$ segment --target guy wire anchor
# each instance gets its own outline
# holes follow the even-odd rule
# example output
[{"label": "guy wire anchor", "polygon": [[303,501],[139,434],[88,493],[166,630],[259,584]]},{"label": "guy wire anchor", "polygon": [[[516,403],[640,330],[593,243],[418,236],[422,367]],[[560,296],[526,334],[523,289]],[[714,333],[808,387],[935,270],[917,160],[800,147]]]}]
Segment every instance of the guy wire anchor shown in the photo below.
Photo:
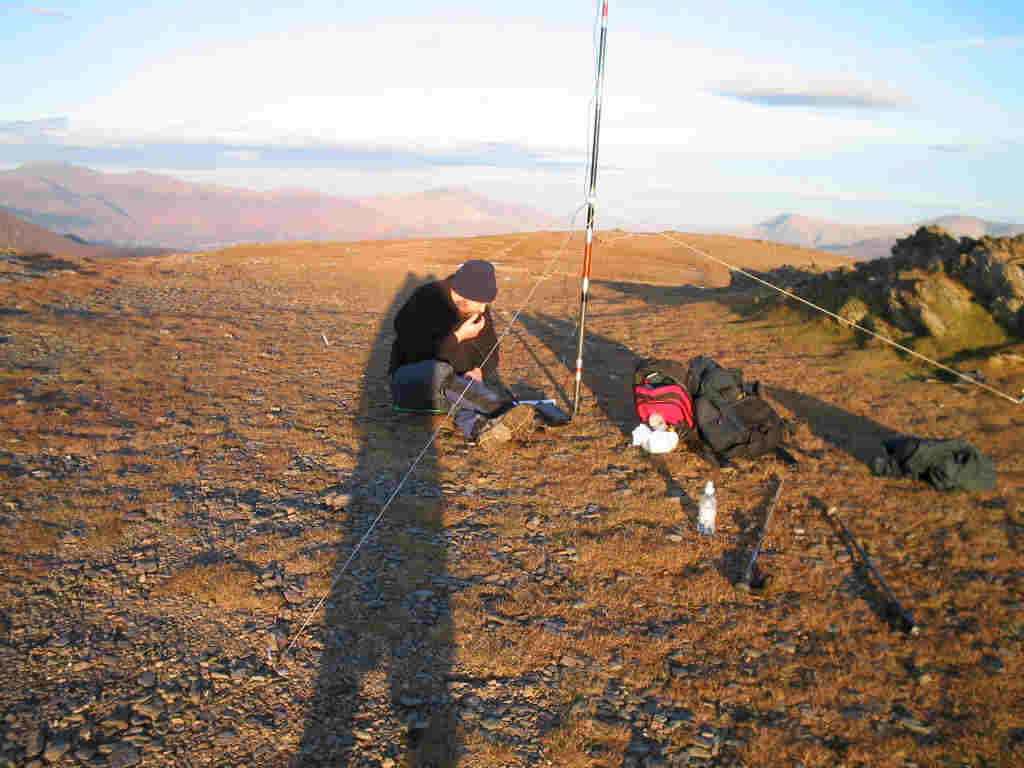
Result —
[{"label": "guy wire anchor", "polygon": [[903,630],[914,636],[919,635],[919,629],[912,617],[902,606],[887,583],[875,567],[871,560],[855,539],[840,517],[837,506],[830,506],[825,513],[827,517],[837,523],[846,538],[854,547],[864,563],[877,580],[884,590],[890,602],[890,607],[896,610],[902,622]]}]

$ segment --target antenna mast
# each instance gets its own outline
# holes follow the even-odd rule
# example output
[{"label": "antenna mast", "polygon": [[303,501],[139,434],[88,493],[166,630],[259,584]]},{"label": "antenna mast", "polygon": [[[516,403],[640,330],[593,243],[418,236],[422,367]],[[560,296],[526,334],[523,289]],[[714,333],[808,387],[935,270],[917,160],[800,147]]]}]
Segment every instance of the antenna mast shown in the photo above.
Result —
[{"label": "antenna mast", "polygon": [[587,218],[582,276],[581,298],[578,322],[578,335],[573,403],[573,416],[578,415],[583,367],[583,350],[584,328],[589,288],[596,195],[596,181],[597,173],[602,95],[604,86],[604,70],[607,28],[608,0],[602,0],[601,23],[595,84],[593,129],[587,200]]}]

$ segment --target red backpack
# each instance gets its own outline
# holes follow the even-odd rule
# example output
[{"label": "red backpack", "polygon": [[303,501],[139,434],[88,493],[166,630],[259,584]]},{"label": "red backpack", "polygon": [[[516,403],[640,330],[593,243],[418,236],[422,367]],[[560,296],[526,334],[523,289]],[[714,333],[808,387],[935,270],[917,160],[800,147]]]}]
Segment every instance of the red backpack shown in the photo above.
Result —
[{"label": "red backpack", "polygon": [[633,396],[636,414],[646,424],[653,413],[659,413],[668,425],[676,425],[679,430],[684,432],[694,427],[692,400],[684,385],[687,369],[673,360],[647,359],[639,362],[635,369],[633,379]]}]

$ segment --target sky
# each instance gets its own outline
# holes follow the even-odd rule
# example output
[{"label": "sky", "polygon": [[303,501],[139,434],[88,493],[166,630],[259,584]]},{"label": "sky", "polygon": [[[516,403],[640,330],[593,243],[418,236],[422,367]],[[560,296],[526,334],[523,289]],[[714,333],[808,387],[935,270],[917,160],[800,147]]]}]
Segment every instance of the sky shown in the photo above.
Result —
[{"label": "sky", "polygon": [[[107,171],[148,170],[190,180],[262,189],[303,187],[345,196],[406,195],[441,186],[462,186],[497,200],[527,204],[570,222],[587,197],[599,8],[595,2],[519,0],[515,3],[312,0],[296,10],[261,1],[244,5],[192,0],[133,7],[102,0],[47,4],[0,2],[0,168],[35,162],[67,162]],[[609,7],[596,195],[597,226],[729,232],[786,212],[862,224],[907,224],[950,213],[1024,224],[1024,18],[1009,1],[917,0],[828,4],[806,0],[752,0],[611,2]]]}]

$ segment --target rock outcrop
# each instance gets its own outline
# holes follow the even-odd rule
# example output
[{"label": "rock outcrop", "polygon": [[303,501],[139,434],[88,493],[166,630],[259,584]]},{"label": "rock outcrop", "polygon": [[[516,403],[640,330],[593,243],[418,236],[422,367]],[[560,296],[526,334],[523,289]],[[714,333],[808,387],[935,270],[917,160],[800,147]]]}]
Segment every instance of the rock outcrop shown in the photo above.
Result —
[{"label": "rock outcrop", "polygon": [[[758,275],[839,316],[843,321],[881,332],[895,332],[900,336],[967,337],[1001,332],[1008,336],[1024,336],[1024,235],[1008,238],[954,238],[939,227],[922,227],[909,237],[897,241],[889,258],[865,262],[814,276],[789,269]],[[744,278],[737,278],[737,284],[750,282]]]}]

